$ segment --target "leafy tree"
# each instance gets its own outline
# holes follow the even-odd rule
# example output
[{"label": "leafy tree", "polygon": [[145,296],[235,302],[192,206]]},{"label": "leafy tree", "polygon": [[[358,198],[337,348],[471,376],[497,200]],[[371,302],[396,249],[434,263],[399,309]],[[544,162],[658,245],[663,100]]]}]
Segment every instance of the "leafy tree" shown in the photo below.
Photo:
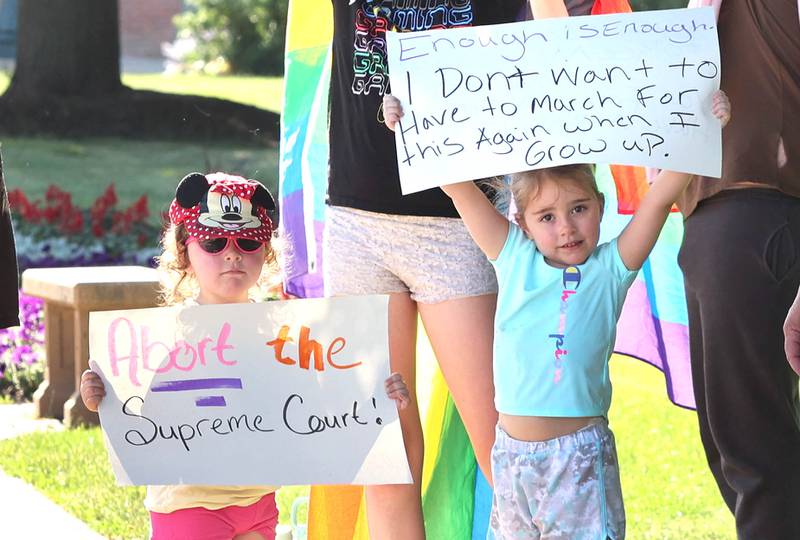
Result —
[{"label": "leafy tree", "polygon": [[275,75],[282,73],[288,0],[186,0],[187,11],[176,17],[176,24],[181,31],[181,36],[190,36],[196,40],[197,47],[187,60],[198,60],[209,62],[222,58],[226,60],[232,72]]}]

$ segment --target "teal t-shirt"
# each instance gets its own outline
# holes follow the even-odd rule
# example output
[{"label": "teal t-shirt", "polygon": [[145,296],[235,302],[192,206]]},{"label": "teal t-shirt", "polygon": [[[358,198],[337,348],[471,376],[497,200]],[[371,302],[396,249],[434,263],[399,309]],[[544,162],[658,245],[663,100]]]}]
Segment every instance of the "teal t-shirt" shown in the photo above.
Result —
[{"label": "teal t-shirt", "polygon": [[505,243],[497,259],[493,261],[499,284],[498,302],[495,320],[494,365],[495,403],[499,412],[512,415],[565,417],[606,416],[610,405],[611,397],[608,363],[615,342],[616,326],[627,292],[637,273],[627,269],[621,259],[616,240],[598,246],[585,263],[567,268],[557,268],[549,265],[533,243],[519,227],[512,223]]}]

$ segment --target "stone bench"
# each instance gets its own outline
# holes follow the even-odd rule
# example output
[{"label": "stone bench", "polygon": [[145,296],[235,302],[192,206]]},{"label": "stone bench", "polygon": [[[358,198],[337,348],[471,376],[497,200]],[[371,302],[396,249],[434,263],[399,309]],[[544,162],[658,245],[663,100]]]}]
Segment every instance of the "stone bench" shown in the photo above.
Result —
[{"label": "stone bench", "polygon": [[26,270],[21,277],[23,293],[44,299],[44,317],[46,362],[44,380],[34,394],[35,414],[39,417],[61,418],[67,426],[98,423],[98,415],[85,409],[79,394],[80,375],[88,367],[89,347],[89,312],[154,307],[157,299],[158,287],[157,271],[150,268],[134,266],[112,267],[37,268]]}]

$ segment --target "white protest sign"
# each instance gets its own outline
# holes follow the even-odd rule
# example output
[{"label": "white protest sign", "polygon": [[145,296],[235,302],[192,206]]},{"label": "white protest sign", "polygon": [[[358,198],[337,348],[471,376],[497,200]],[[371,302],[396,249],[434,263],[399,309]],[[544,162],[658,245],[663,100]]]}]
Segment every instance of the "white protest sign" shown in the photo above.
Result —
[{"label": "white protest sign", "polygon": [[565,18],[456,29],[405,33],[387,32],[388,59],[392,92],[401,102],[405,113],[395,132],[402,192],[406,194],[449,183],[571,163],[607,163],[650,166],[716,177],[721,173],[721,125],[711,112],[711,95],[719,87],[720,65],[715,19],[710,8]]},{"label": "white protest sign", "polygon": [[330,299],[313,299],[263,303],[195,306],[90,313],[90,355],[107,389],[99,411],[112,465],[119,483],[141,485],[180,484],[253,485],[411,483],[396,406],[385,394],[384,381],[389,375],[387,296],[367,296]]}]

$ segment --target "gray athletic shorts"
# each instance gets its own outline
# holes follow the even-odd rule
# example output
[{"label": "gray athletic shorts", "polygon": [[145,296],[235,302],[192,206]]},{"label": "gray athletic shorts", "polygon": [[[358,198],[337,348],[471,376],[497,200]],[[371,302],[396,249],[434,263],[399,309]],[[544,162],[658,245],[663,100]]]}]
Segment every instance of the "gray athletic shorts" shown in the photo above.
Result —
[{"label": "gray athletic shorts", "polygon": [[614,437],[606,422],[602,421],[561,437],[541,442],[530,442],[513,439],[498,426],[491,457],[494,482],[493,502],[487,540],[508,540],[623,540],[625,536],[625,518]]},{"label": "gray athletic shorts", "polygon": [[326,211],[326,223],[323,244],[325,296],[381,294],[408,292],[413,300],[423,303],[436,303],[457,298],[497,293],[497,282],[493,268],[469,235],[460,218],[405,216],[369,212],[345,207],[327,206]]}]

